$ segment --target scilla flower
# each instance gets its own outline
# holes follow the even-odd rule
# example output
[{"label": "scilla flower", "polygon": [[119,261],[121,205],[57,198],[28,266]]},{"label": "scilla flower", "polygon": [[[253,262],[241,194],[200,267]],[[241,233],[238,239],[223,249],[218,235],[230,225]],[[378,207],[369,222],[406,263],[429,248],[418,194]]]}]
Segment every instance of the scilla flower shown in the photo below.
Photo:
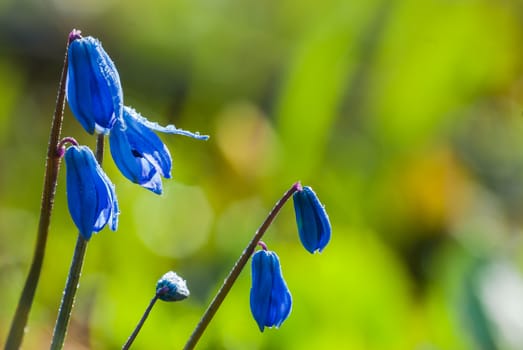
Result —
[{"label": "scilla flower", "polygon": [[311,253],[317,251],[321,252],[330,241],[331,233],[331,227],[329,218],[323,206],[314,192],[310,187],[304,187],[293,194],[294,207],[300,239],[304,247]]},{"label": "scilla flower", "polygon": [[99,232],[108,223],[112,231],[116,230],[119,211],[116,197],[113,185],[96,160],[91,150],[86,146],[78,146],[74,145],[69,147],[65,154],[65,160],[67,169],[66,179],[68,207],[72,218],[80,233],[87,240],[89,240],[93,232]]},{"label": "scilla flower", "polygon": [[256,252],[252,257],[252,285],[250,293],[250,305],[252,314],[262,332],[265,327],[279,327],[288,316],[291,310],[292,304],[292,298],[287,286],[283,278],[278,256],[274,252],[263,249]]},{"label": "scilla flower", "polygon": [[68,51],[68,72],[66,88],[66,94],[69,105],[75,117],[89,134],[93,134],[94,130],[105,134],[109,132],[116,120],[120,119],[123,106],[123,93],[118,73],[114,64],[98,40],[92,37],[81,37],[78,31],[71,39]]},{"label": "scilla flower", "polygon": [[188,287],[187,289],[186,281],[182,279],[179,275],[172,271],[169,271],[162,276],[158,281],[156,287],[156,292],[159,298],[164,301],[179,301],[187,298],[190,294]]},{"label": "scilla flower", "polygon": [[111,154],[115,163],[123,175],[130,180],[158,194],[162,193],[162,177],[167,178],[171,177],[172,160],[169,151],[165,145],[161,140],[152,130],[170,134],[179,134],[203,140],[207,140],[208,136],[198,134],[179,129],[171,125],[164,127],[149,121],[140,115],[133,109],[129,107],[123,107],[123,121],[117,120],[109,136]]}]

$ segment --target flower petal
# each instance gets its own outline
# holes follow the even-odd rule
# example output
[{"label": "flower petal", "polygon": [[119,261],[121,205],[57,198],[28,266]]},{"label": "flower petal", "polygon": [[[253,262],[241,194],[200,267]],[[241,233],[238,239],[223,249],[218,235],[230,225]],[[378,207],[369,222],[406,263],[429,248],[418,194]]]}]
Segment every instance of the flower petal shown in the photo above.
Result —
[{"label": "flower petal", "polygon": [[67,173],[66,177],[68,206],[72,219],[82,235],[88,240],[91,237],[96,216],[97,198],[95,181],[93,178],[93,172],[90,170],[93,164],[87,152],[83,151],[80,147],[73,146],[68,149],[65,155],[65,159],[67,168]]},{"label": "flower petal", "polygon": [[300,239],[303,245],[311,254],[318,250],[320,253],[330,241],[331,233],[331,227],[329,218],[323,206],[314,192],[310,187],[303,187],[302,189],[294,193],[293,198],[296,218]]},{"label": "flower petal", "polygon": [[251,312],[258,325],[259,329],[263,332],[265,327],[279,327],[288,316],[291,310],[292,304],[292,298],[287,286],[283,278],[278,256],[274,252],[261,250],[252,255],[252,285],[250,295],[250,302]]},{"label": "flower petal", "polygon": [[66,181],[67,185],[67,197],[69,210],[72,218],[75,224],[84,238],[89,240],[93,232],[99,232],[110,220],[110,228],[115,231],[117,226],[118,207],[114,187],[105,173],[97,162],[91,150],[85,146],[70,146],[65,153],[65,158],[67,169]]},{"label": "flower petal", "polygon": [[289,290],[283,278],[279,260],[277,258],[273,260],[273,286],[271,296],[271,307],[268,316],[267,324],[279,327],[288,316],[290,313],[292,305],[292,298]]},{"label": "flower petal", "polygon": [[123,113],[124,123],[117,121],[109,137],[111,154],[117,166],[124,176],[133,182],[138,184],[158,194],[162,193],[162,187],[161,176],[168,178],[171,177],[172,160],[168,149],[158,136],[148,128],[137,121],[134,116],[135,111],[125,106]]},{"label": "flower petal", "polygon": [[91,37],[74,39],[70,44],[68,51],[68,73],[66,87],[66,94],[69,105],[74,115],[87,132],[92,133],[96,130],[102,133],[108,133],[116,119],[120,119],[123,106],[123,94],[118,73],[114,64],[98,40]]},{"label": "flower petal", "polygon": [[202,135],[198,132],[192,132],[181,129],[176,128],[174,125],[170,124],[166,126],[162,126],[155,122],[151,122],[137,112],[133,109],[129,107],[124,107],[131,110],[129,114],[132,114],[136,121],[150,129],[153,130],[164,133],[181,135],[193,138],[200,140],[208,140],[210,136],[206,135]]},{"label": "flower petal", "polygon": [[[96,183],[98,193],[100,194],[98,200],[98,209],[100,213],[94,225],[93,230],[94,232],[98,232],[108,223],[111,230],[116,231],[117,228],[119,211],[114,186],[105,173],[102,171],[99,174],[102,181]],[[98,170],[101,170],[100,166]]]}]

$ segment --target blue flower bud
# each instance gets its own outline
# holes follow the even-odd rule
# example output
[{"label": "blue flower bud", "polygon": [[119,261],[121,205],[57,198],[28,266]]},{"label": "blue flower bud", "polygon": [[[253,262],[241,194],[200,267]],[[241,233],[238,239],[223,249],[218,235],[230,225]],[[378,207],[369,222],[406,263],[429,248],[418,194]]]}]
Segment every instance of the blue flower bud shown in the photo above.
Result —
[{"label": "blue flower bud", "polygon": [[101,133],[108,133],[113,126],[116,120],[121,118],[123,103],[123,93],[118,73],[113,62],[97,39],[90,37],[76,38],[70,43],[68,51],[68,72],[66,88],[66,94],[68,102],[73,114],[88,133],[92,134],[95,130]]},{"label": "blue flower bud", "polygon": [[264,327],[279,327],[290,313],[292,306],[292,298],[289,290],[283,278],[278,256],[273,251],[259,250],[252,257],[252,285],[250,293],[250,305],[252,314],[259,327],[260,331],[264,332]]},{"label": "blue flower bud", "polygon": [[96,160],[91,150],[86,146],[70,146],[65,153],[65,160],[67,169],[66,180],[68,205],[71,216],[80,233],[87,240],[89,240],[93,232],[99,232],[108,222],[111,230],[115,231],[117,227],[117,222],[119,211],[116,197],[113,185]]},{"label": "blue flower bud", "polygon": [[179,301],[187,298],[190,294],[185,281],[178,275],[174,271],[169,271],[160,278],[157,283],[156,288],[156,292],[159,298],[164,301]]},{"label": "blue flower bud", "polygon": [[312,254],[317,250],[320,252],[323,250],[330,240],[331,234],[331,227],[329,219],[324,207],[320,202],[316,195],[310,187],[304,187],[293,194],[293,199],[296,218],[300,239],[304,247]]},{"label": "blue flower bud", "polygon": [[153,131],[153,130],[165,133],[182,135],[192,137],[197,139],[206,140],[208,136],[190,132],[175,128],[172,124],[165,127],[149,121],[133,109],[129,107],[124,107],[123,112],[123,120],[116,122],[109,136],[111,154],[115,163],[123,175],[131,181],[140,185],[159,195],[162,191],[162,182],[161,177],[170,178],[171,174],[172,160],[168,149],[158,136]]}]

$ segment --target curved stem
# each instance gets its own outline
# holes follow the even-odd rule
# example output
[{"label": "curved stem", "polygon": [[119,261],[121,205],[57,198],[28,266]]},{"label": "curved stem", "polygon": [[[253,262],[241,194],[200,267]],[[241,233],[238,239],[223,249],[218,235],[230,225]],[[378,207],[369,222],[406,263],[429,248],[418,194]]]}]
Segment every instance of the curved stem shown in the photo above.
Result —
[{"label": "curved stem", "polygon": [[68,40],[57,96],[56,105],[53,117],[48,144],[44,181],[41,203],[40,216],[35,247],[31,264],[17,307],[5,345],[5,349],[19,349],[22,342],[25,329],[34,298],[35,293],[39,280],[44,258],[51,216],[57,184],[57,179],[61,161],[61,157],[57,154],[56,149],[60,137],[62,125],[65,102],[65,88],[67,73],[67,56],[69,41]]},{"label": "curved stem", "polygon": [[255,250],[256,246],[283,206],[292,195],[301,188],[300,182],[296,182],[282,197],[276,204],[260,227],[258,229],[253,237],[229,273],[222,286],[210,304],[185,345],[184,350],[194,349],[201,336],[217,311],[230,290],[252,254]]},{"label": "curved stem", "polygon": [[[54,330],[50,349],[54,350],[58,350],[62,349],[70,319],[72,308],[74,304],[76,292],[79,285],[79,281],[86,251],[88,241],[84,239],[82,235],[78,234],[77,240],[71,264],[68,276],[64,290]],[[104,149],[104,135],[101,134],[97,136],[96,157],[100,165],[102,165]]]}]

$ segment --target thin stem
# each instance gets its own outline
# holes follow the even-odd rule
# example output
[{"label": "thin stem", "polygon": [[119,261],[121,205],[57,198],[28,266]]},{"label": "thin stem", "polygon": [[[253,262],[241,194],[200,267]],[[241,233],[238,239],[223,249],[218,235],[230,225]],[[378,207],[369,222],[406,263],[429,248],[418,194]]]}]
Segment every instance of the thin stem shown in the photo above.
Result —
[{"label": "thin stem", "polygon": [[[81,234],[78,234],[77,240],[71,264],[68,276],[64,290],[54,330],[50,349],[54,350],[58,350],[62,349],[70,319],[72,308],[74,304],[76,294],[79,284],[80,277],[88,242]],[[100,134],[97,138],[96,155],[97,160],[101,166],[103,160],[104,136]]]},{"label": "thin stem", "polygon": [[122,348],[122,350],[128,350],[134,341],[135,339],[142,327],[148,317],[149,314],[156,302],[162,293],[163,293],[169,288],[165,287],[161,289],[160,289],[151,300],[149,304],[137,325]]},{"label": "thin stem", "polygon": [[57,96],[48,143],[47,154],[39,222],[36,241],[33,257],[27,278],[17,306],[5,346],[5,350],[19,349],[23,339],[24,331],[33,302],[36,290],[39,280],[44,258],[51,216],[53,207],[58,175],[61,161],[61,157],[57,154],[56,149],[60,137],[65,105],[65,89],[67,73],[67,56],[69,39],[66,46],[64,61]]},{"label": "thin stem", "polygon": [[282,197],[276,204],[260,227],[258,229],[253,237],[229,273],[222,286],[213,299],[185,345],[184,350],[189,350],[194,349],[201,336],[210,322],[225,298],[254,251],[257,245],[283,206],[287,201],[295,192],[300,190],[301,186],[300,182],[296,182]]},{"label": "thin stem", "polygon": [[105,142],[104,136],[103,134],[99,134],[97,135],[96,144],[96,152],[95,157],[101,167],[103,163],[104,153],[104,140]]},{"label": "thin stem", "polygon": [[50,349],[57,350],[62,349],[64,343],[73,305],[74,304],[75,296],[78,286],[88,241],[83,238],[83,236],[79,233],[77,240],[72,261],[63,294],[55,327],[54,329],[52,341]]}]

